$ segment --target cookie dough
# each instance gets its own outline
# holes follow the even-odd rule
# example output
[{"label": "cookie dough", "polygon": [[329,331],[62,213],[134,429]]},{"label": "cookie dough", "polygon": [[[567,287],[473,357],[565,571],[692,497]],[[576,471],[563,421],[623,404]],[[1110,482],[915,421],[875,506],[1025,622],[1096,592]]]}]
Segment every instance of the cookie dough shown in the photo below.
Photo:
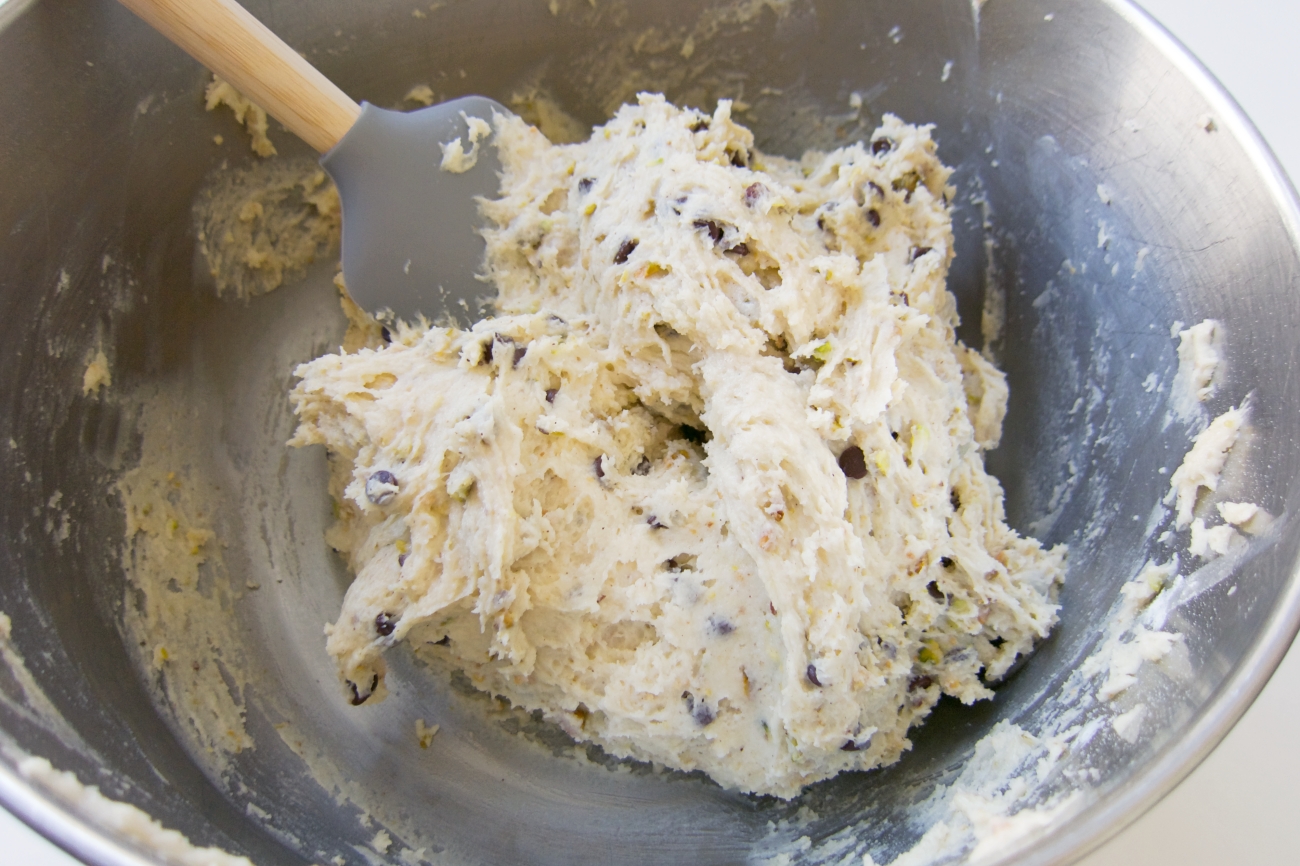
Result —
[{"label": "cookie dough", "polygon": [[706,773],[726,788],[790,797],[817,779],[895,761],[910,744],[906,733],[945,694],[976,701],[1055,624],[1064,553],[1018,535],[1005,524],[1001,488],[983,469],[983,452],[997,444],[1008,395],[1002,373],[955,338],[956,304],[944,284],[952,252],[949,170],[938,161],[930,131],[887,116],[870,141],[794,161],[760,153],[724,100],[710,116],[644,94],[583,143],[556,147],[518,118],[497,117],[494,132],[504,168],[500,199],[488,202],[486,275],[498,288],[498,314],[466,330],[398,324],[370,347],[321,357],[297,368],[295,445],[324,444],[330,451],[339,519],[328,537],[357,574],[327,639],[349,699],[357,704],[385,697],[385,653],[400,642],[461,668],[477,686],[546,715],[576,739],[598,743],[613,754]]}]

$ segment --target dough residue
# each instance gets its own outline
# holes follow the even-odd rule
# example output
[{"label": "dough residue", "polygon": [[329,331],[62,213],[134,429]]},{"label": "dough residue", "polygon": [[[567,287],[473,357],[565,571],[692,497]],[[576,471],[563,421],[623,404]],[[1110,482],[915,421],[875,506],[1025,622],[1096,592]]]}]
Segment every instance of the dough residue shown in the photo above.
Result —
[{"label": "dough residue", "polygon": [[205,107],[207,111],[213,111],[219,106],[224,105],[231,109],[237,123],[245,127],[251,138],[250,147],[258,156],[266,158],[274,155],[278,152],[268,136],[268,116],[264,109],[252,102],[233,86],[215,74],[205,91]]},{"label": "dough residue", "polygon": [[105,353],[102,348],[97,350],[88,363],[83,375],[82,394],[87,395],[98,394],[99,388],[111,386],[112,382],[111,372]]},{"label": "dough residue", "polygon": [[490,124],[481,118],[468,116],[465,112],[460,112],[461,116],[468,128],[467,137],[470,146],[466,151],[460,136],[448,143],[440,143],[442,154],[440,166],[443,171],[454,173],[463,173],[473,168],[477,163],[480,147],[480,141],[486,139],[492,132]]},{"label": "dough residue", "polygon": [[341,208],[336,187],[313,159],[266,162],[244,170],[220,172],[200,196],[193,209],[199,246],[219,294],[232,294],[242,300],[268,292],[303,273],[312,262],[337,253],[341,230]]},{"label": "dough residue", "polygon": [[138,650],[140,667],[147,671],[161,707],[166,707],[205,753],[212,756],[229,755],[254,746],[246,730],[241,675],[244,663],[232,611],[234,599],[211,521],[213,517],[200,502],[210,491],[198,483],[184,454],[185,443],[171,417],[160,412],[145,426],[142,463],[124,474],[116,485],[126,516],[126,542],[122,551],[123,567],[134,589],[124,606],[124,626],[132,639],[127,645]]},{"label": "dough residue", "polygon": [[55,769],[46,758],[28,756],[17,762],[17,770],[25,778],[42,786],[57,796],[88,822],[132,842],[166,862],[184,866],[254,866],[248,858],[234,855],[214,847],[197,847],[178,831],[168,829],[138,807],[105,797],[96,786],[83,784],[71,773]]},{"label": "dough residue", "polygon": [[1180,417],[1189,419],[1197,415],[1199,406],[1204,403],[1214,394],[1216,387],[1215,379],[1223,364],[1223,326],[1215,320],[1207,319],[1189,328],[1173,328],[1179,338],[1178,354],[1179,366],[1171,398],[1174,410]]},{"label": "dough residue", "polygon": [[415,104],[424,107],[429,107],[436,101],[435,94],[431,87],[427,85],[414,85],[404,96],[403,101]]},{"label": "dough residue", "polygon": [[1001,372],[955,338],[955,301],[944,285],[952,252],[949,170],[938,161],[929,131],[888,116],[869,142],[792,161],[759,153],[724,101],[712,115],[674,108],[658,96],[644,95],[580,145],[556,146],[517,118],[497,118],[496,133],[504,171],[501,199],[486,203],[487,273],[498,289],[498,315],[465,330],[395,325],[388,343],[322,357],[298,368],[296,445],[326,444],[340,519],[328,536],[357,574],[327,641],[353,704],[385,697],[385,651],[401,641],[463,669],[474,684],[554,720],[576,739],[597,742],[613,754],[706,772],[724,786],[788,797],[820,778],[895,761],[910,744],[906,733],[946,693],[968,703],[993,695],[989,688],[1055,624],[1064,548],[1047,551],[1005,525],[1000,486],[983,469],[983,452],[998,443],[1008,392]]},{"label": "dough residue", "polygon": [[1215,418],[1206,429],[1195,437],[1193,445],[1170,478],[1170,493],[1175,499],[1177,529],[1185,529],[1192,523],[1194,510],[1201,490],[1215,491],[1229,454],[1236,442],[1245,419],[1247,407],[1244,403],[1239,407],[1235,407]]},{"label": "dough residue", "polygon": [[1175,558],[1165,563],[1147,563],[1135,578],[1121,587],[1119,608],[1108,624],[1107,639],[1080,665],[1080,673],[1085,677],[1106,676],[1095,693],[1101,701],[1113,701],[1136,683],[1138,671],[1144,663],[1153,663],[1162,660],[1182,638],[1176,634],[1151,628],[1139,621],[1139,615],[1170,585],[1178,571],[1179,561]]}]

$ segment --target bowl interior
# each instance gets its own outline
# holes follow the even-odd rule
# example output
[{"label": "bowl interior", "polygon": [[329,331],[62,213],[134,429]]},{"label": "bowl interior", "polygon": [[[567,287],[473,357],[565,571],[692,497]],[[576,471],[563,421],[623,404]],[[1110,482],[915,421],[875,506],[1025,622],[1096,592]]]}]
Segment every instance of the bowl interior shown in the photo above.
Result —
[{"label": "bowl interior", "polygon": [[[1131,9],[1098,0],[1068,4],[1047,18],[1038,2],[763,0],[627,2],[620,0],[483,0],[425,5],[292,0],[247,6],[353,96],[393,107],[418,83],[444,98],[477,92],[529,110],[552,103],[585,125],[598,123],[641,89],[704,108],[733,97],[762,149],[790,156],[867,137],[885,111],[935,125],[942,159],[955,167],[957,254],[952,276],[967,344],[992,346],[1013,394],[1002,445],[988,461],[1005,488],[1011,525],[1071,551],[1060,626],[992,701],[969,708],[945,701],[914,736],[915,748],[893,767],[820,783],[794,802],[729,794],[703,778],[618,763],[395,653],[388,702],[354,709],[342,701],[320,629],[336,616],[349,575],[321,538],[330,518],[323,452],[285,448],[294,425],[287,399],[293,366],[338,345],[344,329],[328,260],[273,292],[244,302],[217,295],[196,244],[192,207],[205,188],[257,162],[226,114],[202,112],[203,71],[112,1],[38,2],[0,29],[1,108],[0,287],[5,501],[0,506],[0,607],[13,621],[13,644],[49,703],[38,713],[18,676],[0,675],[0,741],[45,757],[203,843],[245,854],[259,864],[345,862],[544,864],[736,863],[787,852],[796,862],[838,862],[850,853],[888,864],[950,814],[941,792],[971,766],[978,742],[1006,720],[1042,737],[1074,729],[1066,754],[1024,794],[1027,806],[1085,792],[1046,826],[1032,862],[1048,862],[1116,827],[1107,803],[1145,804],[1188,770],[1243,707],[1294,631],[1295,502],[1300,451],[1300,292],[1293,201],[1235,109]],[[1273,532],[1218,565],[1192,560],[1161,507],[1172,472],[1206,418],[1177,416],[1170,400],[1178,361],[1172,323],[1223,322],[1227,361],[1210,416],[1251,398],[1251,427],[1231,459],[1219,498],[1257,503],[1281,518]],[[1115,709],[1062,690],[1101,638],[1120,589],[1147,562],[1178,554],[1198,588],[1168,619],[1183,641],[1175,663],[1145,672],[1123,707],[1148,706],[1140,737],[1130,744],[1108,725]],[[174,606],[162,552],[125,544],[122,477],[156,485],[186,517],[211,524],[221,547],[195,574],[191,603]],[[86,359],[103,348],[113,381],[98,397],[81,393]],[[159,643],[139,640],[142,621],[204,664],[156,664]],[[307,148],[272,126],[281,163],[305,164]],[[1001,335],[981,331],[982,311],[1005,303]],[[426,750],[413,734],[416,718],[442,727]],[[969,845],[922,862],[960,862],[973,852]]]}]

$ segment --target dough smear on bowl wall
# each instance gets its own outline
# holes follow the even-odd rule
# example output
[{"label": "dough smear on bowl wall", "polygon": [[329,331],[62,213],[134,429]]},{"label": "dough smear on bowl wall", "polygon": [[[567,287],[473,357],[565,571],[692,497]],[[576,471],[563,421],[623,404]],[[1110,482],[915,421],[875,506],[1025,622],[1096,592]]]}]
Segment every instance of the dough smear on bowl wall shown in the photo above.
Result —
[{"label": "dough smear on bowl wall", "polygon": [[908,733],[945,693],[968,703],[992,697],[990,688],[1055,625],[1065,548],[1046,549],[1006,527],[1000,485],[983,470],[983,451],[998,444],[1008,392],[1001,372],[955,337],[955,303],[944,282],[952,252],[949,174],[928,131],[889,116],[869,140],[795,161],[762,154],[723,100],[711,116],[644,94],[581,144],[557,146],[518,118],[497,117],[496,139],[505,169],[500,198],[487,203],[487,274],[498,289],[497,314],[467,330],[399,324],[358,351],[327,355],[298,368],[293,398],[301,424],[292,444],[326,444],[341,518],[328,537],[357,574],[327,642],[354,705],[386,697],[384,653],[400,641],[464,670],[475,685],[557,722],[567,733],[621,756],[707,773],[725,787],[785,797],[841,771],[893,763],[910,745]]},{"label": "dough smear on bowl wall", "polygon": [[[971,3],[967,0],[455,0],[417,3],[249,0],[250,9],[354,98],[397,109],[485,93],[540,129],[556,149],[515,125],[476,143],[516,154],[490,218],[488,279],[449,288],[499,298],[494,317],[473,330],[389,326],[338,310],[339,200],[309,148],[216,83],[115,0],[0,5],[1,115],[0,350],[6,357],[0,612],[0,801],[90,864],[167,860],[158,827],[262,866],[363,863],[522,866],[1007,863],[1060,866],[1145,810],[1219,740],[1289,643],[1299,616],[1300,378],[1292,375],[1300,279],[1295,203],[1245,119],[1188,57],[1126,0]],[[298,430],[329,445],[286,448]]]}]

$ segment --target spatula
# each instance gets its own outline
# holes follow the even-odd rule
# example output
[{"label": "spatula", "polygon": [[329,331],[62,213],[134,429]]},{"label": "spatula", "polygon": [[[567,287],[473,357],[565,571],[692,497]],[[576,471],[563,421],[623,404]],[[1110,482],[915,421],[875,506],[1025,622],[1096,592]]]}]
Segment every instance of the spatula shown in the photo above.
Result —
[{"label": "spatula", "polygon": [[324,155],[320,161],[339,189],[343,214],[342,260],[345,283],[354,301],[372,313],[412,320],[420,312],[433,319],[446,311],[465,326],[482,317],[485,311],[484,287],[474,275],[482,260],[485,245],[476,230],[480,221],[475,196],[491,196],[497,191],[499,164],[495,147],[479,143],[473,167],[458,172],[442,169],[443,151],[439,146],[461,138],[463,149],[469,150],[469,117],[491,122],[494,112],[505,114],[508,110],[486,97],[468,96],[411,112],[390,111],[365,103],[359,105],[233,0],[120,0],[126,6]]}]

